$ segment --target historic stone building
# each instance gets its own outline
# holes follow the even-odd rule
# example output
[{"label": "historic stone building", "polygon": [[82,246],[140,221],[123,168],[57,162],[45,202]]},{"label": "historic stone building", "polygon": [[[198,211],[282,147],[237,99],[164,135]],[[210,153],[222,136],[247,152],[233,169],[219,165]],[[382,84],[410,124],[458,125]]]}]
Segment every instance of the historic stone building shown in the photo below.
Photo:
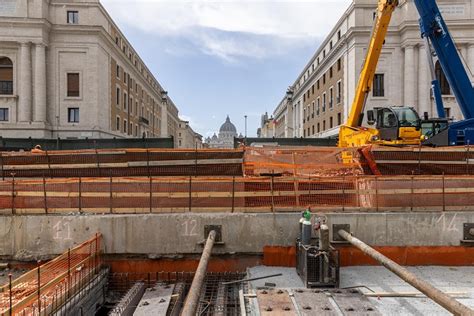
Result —
[{"label": "historic stone building", "polygon": [[229,149],[234,148],[234,138],[243,136],[242,135],[238,136],[237,130],[234,124],[233,124],[230,119],[228,115],[225,122],[220,127],[218,135],[214,134],[212,137],[208,137],[206,140],[207,147],[212,148],[227,148]]},{"label": "historic stone building", "polygon": [[[354,0],[291,86],[273,112],[276,137],[329,137],[337,135],[339,125],[343,124],[349,112],[374,23],[373,19],[377,1],[373,0]],[[425,111],[431,116],[437,116],[436,109],[430,90],[430,76],[424,44],[421,38],[418,22],[418,13],[412,0],[401,1],[393,16],[374,80],[373,89],[367,100],[366,110],[376,106],[403,105],[414,106],[422,116]],[[470,0],[455,1],[449,0],[437,0],[469,72],[474,71],[474,1]],[[461,119],[462,114],[437,62],[436,67],[437,75],[441,82],[445,110],[450,118]]]},{"label": "historic stone building", "polygon": [[177,107],[114,22],[98,0],[2,0],[0,6],[0,132],[3,137],[83,138],[136,137],[163,137],[174,136],[176,143],[179,120]]},{"label": "historic stone building", "polygon": [[202,135],[195,132],[190,126],[188,121],[180,120],[178,124],[177,139],[177,148],[185,148],[190,149],[188,148],[201,149],[203,146],[202,139]]}]

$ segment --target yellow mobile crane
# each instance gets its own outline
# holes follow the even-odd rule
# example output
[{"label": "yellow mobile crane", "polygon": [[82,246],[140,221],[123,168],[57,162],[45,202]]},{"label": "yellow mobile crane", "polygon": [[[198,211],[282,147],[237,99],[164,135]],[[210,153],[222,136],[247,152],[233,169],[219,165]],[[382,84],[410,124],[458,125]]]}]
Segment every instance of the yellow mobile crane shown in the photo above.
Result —
[{"label": "yellow mobile crane", "polygon": [[375,128],[362,127],[363,112],[368,95],[372,88],[375,73],[388,28],[393,12],[398,5],[398,0],[379,0],[376,15],[376,19],[365,61],[360,75],[358,84],[350,114],[346,123],[340,127],[339,138],[339,147],[356,147],[370,144],[393,145],[418,145],[421,141],[421,121],[417,113],[414,108],[406,106],[398,107],[375,108],[367,113],[367,120],[369,125],[376,124]]}]

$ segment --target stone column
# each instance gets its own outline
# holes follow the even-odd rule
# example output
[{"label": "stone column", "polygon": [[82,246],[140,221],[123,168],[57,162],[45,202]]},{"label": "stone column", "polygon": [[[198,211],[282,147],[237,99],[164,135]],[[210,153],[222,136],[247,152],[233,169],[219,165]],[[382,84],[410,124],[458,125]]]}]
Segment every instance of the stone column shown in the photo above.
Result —
[{"label": "stone column", "polygon": [[430,95],[431,86],[430,71],[426,52],[424,46],[419,46],[419,53],[418,82],[418,111],[420,116],[423,116],[424,112],[428,112],[429,115],[432,116],[431,109],[431,93]]},{"label": "stone column", "polygon": [[416,87],[417,87],[415,79],[416,78],[415,73],[416,75],[415,62],[415,51],[413,46],[406,46],[405,49],[405,56],[404,79],[404,105],[409,106],[416,106]]},{"label": "stone column", "polygon": [[34,121],[37,122],[46,122],[46,116],[47,112],[46,105],[46,62],[45,45],[40,43],[41,44],[36,44],[35,64],[34,91],[35,91],[34,98],[35,102]]},{"label": "stone column", "polygon": [[30,43],[21,43],[20,54],[20,60],[19,93],[18,121],[23,122],[31,122],[32,106],[32,79],[31,58]]},{"label": "stone column", "polygon": [[468,68],[469,66],[468,72],[471,76],[471,81],[474,75],[474,44],[470,44],[468,47],[468,56],[467,60]]},{"label": "stone column", "polygon": [[161,128],[160,133],[161,137],[166,137],[170,136],[168,133],[168,115],[167,104],[165,103],[162,104],[161,119]]}]

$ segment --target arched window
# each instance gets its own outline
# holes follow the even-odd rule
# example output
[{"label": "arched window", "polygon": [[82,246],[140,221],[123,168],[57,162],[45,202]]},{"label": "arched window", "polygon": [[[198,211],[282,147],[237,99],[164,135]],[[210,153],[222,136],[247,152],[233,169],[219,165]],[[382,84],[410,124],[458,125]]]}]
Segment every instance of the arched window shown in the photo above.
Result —
[{"label": "arched window", "polygon": [[440,84],[441,92],[442,95],[450,95],[451,93],[451,91],[449,83],[442,69],[439,61],[437,61],[435,67],[435,69],[436,77]]},{"label": "arched window", "polygon": [[13,65],[12,60],[6,57],[0,57],[0,95],[13,95]]}]

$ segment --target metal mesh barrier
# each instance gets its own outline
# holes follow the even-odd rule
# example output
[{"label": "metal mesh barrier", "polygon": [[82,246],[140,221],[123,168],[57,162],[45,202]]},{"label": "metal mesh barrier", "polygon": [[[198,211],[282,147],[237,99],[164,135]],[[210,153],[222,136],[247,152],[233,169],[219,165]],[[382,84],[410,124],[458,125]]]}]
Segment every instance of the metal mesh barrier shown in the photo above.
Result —
[{"label": "metal mesh barrier", "polygon": [[163,149],[115,149],[113,150],[94,150],[60,151],[16,152],[0,153],[1,179],[14,177],[19,178],[37,178],[98,177],[151,176],[242,176],[243,150],[221,150],[215,149],[183,150],[175,149],[171,150]]},{"label": "metal mesh barrier", "polygon": [[244,174],[247,176],[258,176],[272,174],[278,174],[286,176],[303,177],[334,177],[362,175],[363,169],[359,162],[343,164],[343,152],[350,152],[357,161],[359,154],[357,150],[332,147],[266,147],[262,148],[254,147],[245,147]]},{"label": "metal mesh barrier", "polygon": [[10,280],[9,284],[0,287],[0,315],[48,315],[53,313],[59,308],[71,297],[84,286],[98,273],[101,262],[100,255],[101,239],[101,235],[98,234],[93,238],[70,250],[58,257],[30,271],[14,280]]},{"label": "metal mesh barrier", "polygon": [[370,150],[371,157],[361,156],[361,165],[364,169],[364,174],[374,174],[368,167],[371,162],[367,160],[373,159],[379,171],[382,175],[457,175],[469,175],[474,174],[474,148],[468,146],[462,147],[431,148],[423,147],[408,147],[402,148],[374,147]]},{"label": "metal mesh barrier", "polygon": [[295,212],[308,207],[323,211],[369,210],[378,211],[398,209],[399,210],[464,210],[474,207],[474,176],[434,176],[413,175],[409,176],[356,176],[305,178],[271,177],[250,178],[234,177],[219,178],[191,177],[80,178],[62,179],[22,180],[13,179],[0,181],[0,214],[44,214],[76,212],[102,214],[123,213],[127,214],[144,213],[205,212]]}]

